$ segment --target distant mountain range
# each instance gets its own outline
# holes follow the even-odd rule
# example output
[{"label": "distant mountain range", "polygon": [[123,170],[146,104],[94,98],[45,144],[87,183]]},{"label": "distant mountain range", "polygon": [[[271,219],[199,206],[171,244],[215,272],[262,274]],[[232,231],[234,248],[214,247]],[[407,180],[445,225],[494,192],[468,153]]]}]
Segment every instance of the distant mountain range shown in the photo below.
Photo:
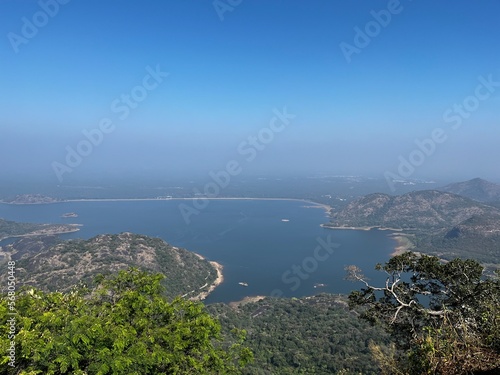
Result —
[{"label": "distant mountain range", "polygon": [[461,195],[480,202],[496,202],[500,201],[500,185],[490,182],[480,178],[475,178],[464,182],[453,183],[437,189],[438,190],[442,191],[456,194]]}]

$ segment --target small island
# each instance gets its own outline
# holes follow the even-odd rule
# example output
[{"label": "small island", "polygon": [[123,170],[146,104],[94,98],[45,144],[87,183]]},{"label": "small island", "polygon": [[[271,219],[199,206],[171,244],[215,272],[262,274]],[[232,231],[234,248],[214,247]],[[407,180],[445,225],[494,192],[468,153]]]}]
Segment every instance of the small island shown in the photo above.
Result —
[{"label": "small island", "polygon": [[61,217],[66,218],[77,218],[78,216],[78,214],[73,212],[69,213],[66,213],[61,216]]}]

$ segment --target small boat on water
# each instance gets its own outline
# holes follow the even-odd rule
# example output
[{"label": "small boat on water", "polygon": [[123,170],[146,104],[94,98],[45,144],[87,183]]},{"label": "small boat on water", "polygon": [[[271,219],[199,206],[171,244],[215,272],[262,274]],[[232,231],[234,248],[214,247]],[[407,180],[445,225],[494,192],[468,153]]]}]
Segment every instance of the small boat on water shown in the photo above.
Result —
[{"label": "small boat on water", "polygon": [[287,219],[283,219],[280,221],[284,222],[288,222],[291,220]]},{"label": "small boat on water", "polygon": [[248,287],[248,283],[244,282],[239,282],[238,284],[242,286]]}]

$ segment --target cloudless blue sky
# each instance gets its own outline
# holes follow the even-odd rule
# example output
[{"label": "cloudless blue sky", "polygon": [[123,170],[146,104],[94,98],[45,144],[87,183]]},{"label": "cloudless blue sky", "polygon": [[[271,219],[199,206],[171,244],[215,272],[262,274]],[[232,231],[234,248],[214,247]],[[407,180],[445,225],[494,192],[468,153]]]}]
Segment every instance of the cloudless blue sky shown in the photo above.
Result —
[{"label": "cloudless blue sky", "polygon": [[[163,0],[153,1],[72,0],[60,6],[58,12],[15,52],[9,37],[14,33],[22,37],[23,18],[31,22],[45,1],[0,0],[0,160],[0,173],[6,175],[44,175],[57,182],[51,163],[65,160],[67,146],[74,148],[84,138],[81,131],[97,128],[102,117],[111,118],[116,127],[66,178],[95,173],[148,171],[165,175],[206,173],[223,168],[228,160],[240,160],[246,173],[321,173],[360,174],[383,177],[384,171],[397,171],[400,155],[406,157],[416,148],[414,140],[428,138],[435,128],[444,128],[447,138],[415,171],[411,178],[446,176],[460,178],[484,177],[500,182],[498,169],[500,130],[500,86],[454,129],[442,118],[445,111],[474,93],[481,75],[500,83],[500,2],[493,0],[477,2],[461,0],[402,0],[391,21],[347,62],[339,44],[344,43],[354,45],[355,27],[362,29],[373,20],[372,12],[387,9],[388,1],[287,1],[244,0],[220,18],[212,1]],[[110,107],[112,102],[141,83],[148,67],[158,66],[170,75],[121,121]],[[239,144],[269,125],[274,109],[284,109],[297,116],[249,163],[236,151]]]}]

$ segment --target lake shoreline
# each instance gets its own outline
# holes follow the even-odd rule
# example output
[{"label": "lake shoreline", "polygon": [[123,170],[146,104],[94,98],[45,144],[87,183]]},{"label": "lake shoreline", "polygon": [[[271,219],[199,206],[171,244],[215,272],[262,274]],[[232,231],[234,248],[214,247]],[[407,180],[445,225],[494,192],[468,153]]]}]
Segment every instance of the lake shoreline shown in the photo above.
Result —
[{"label": "lake shoreline", "polygon": [[353,230],[368,231],[373,230],[388,231],[392,231],[387,236],[394,240],[396,244],[393,250],[390,254],[391,257],[397,256],[409,251],[413,250],[415,247],[413,243],[409,238],[409,235],[405,234],[403,230],[399,228],[395,228],[376,226],[354,227],[334,227],[327,224],[321,224],[321,227],[329,229],[338,230]]},{"label": "lake shoreline", "polygon": [[[305,206],[305,208],[322,208],[327,211],[331,211],[332,207],[326,204],[317,202],[311,200],[299,198],[271,198],[241,197],[211,197],[199,196],[201,197],[169,198],[102,198],[74,199],[57,202],[53,203],[76,202],[104,202],[127,201],[174,201],[178,200],[181,201],[185,201],[201,199],[208,200],[244,200],[267,201],[295,201],[314,204],[311,206]],[[1,202],[8,205],[9,203]]]},{"label": "lake shoreline", "polygon": [[327,224],[321,224],[321,227],[328,229],[337,230],[361,230],[365,231],[374,230],[388,231],[397,232],[402,232],[402,229],[398,228],[394,228],[377,226],[373,226],[357,227],[353,226],[349,227],[345,226],[331,226]]},{"label": "lake shoreline", "polygon": [[268,201],[296,201],[308,203],[312,203],[314,206],[305,206],[305,208],[323,208],[328,212],[332,211],[332,207],[326,204],[316,202],[311,200],[300,198],[272,198],[240,197],[209,197],[202,196],[198,197],[190,197],[180,198],[182,197],[172,198],[94,198],[74,199],[70,199],[51,202],[29,203],[15,203],[0,201],[0,204],[13,205],[43,205],[73,202],[110,202],[133,201],[173,201],[178,200],[182,201],[199,199],[214,200],[245,200]]},{"label": "lake shoreline", "polygon": [[210,286],[207,291],[206,291],[202,293],[198,296],[200,300],[204,300],[205,299],[220,285],[224,282],[223,270],[223,266],[219,263],[214,261],[209,261],[210,264],[215,268],[217,273],[217,277],[213,283]]},{"label": "lake shoreline", "polygon": [[400,255],[406,252],[411,251],[415,247],[413,243],[408,237],[409,236],[397,233],[393,233],[392,235],[389,235],[389,237],[396,241],[396,246],[391,254],[392,257]]},{"label": "lake shoreline", "polygon": [[[202,301],[206,299],[216,288],[224,282],[223,268],[222,264],[215,261],[208,261],[213,266],[216,271],[217,275],[216,279],[212,283],[208,288],[208,289],[195,296],[190,298],[191,300]],[[206,258],[198,253],[192,252],[195,255],[202,260],[206,260]]]}]

